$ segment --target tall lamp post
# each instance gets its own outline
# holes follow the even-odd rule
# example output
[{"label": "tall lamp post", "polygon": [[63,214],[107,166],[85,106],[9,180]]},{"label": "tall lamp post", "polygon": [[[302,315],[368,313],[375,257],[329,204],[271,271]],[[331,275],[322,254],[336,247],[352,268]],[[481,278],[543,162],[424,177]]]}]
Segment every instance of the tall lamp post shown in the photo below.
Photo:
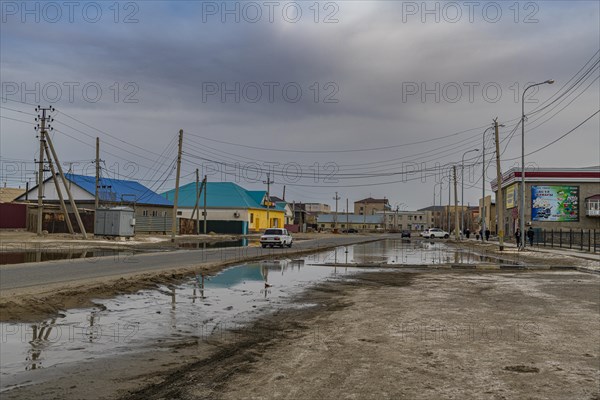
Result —
[{"label": "tall lamp post", "polygon": [[525,139],[525,129],[524,127],[525,121],[524,98],[526,93],[530,88],[538,86],[545,84],[553,84],[554,80],[550,79],[543,82],[532,84],[525,88],[522,94],[522,116],[521,118],[522,134],[521,177],[520,194],[519,220],[520,224],[521,238],[521,242],[522,243],[518,244],[522,250],[525,246],[526,239],[525,230]]},{"label": "tall lamp post", "polygon": [[464,230],[465,230],[464,223],[464,159],[466,154],[473,152],[477,152],[480,150],[478,149],[473,149],[468,151],[467,151],[462,155],[461,170],[461,235]]},{"label": "tall lamp post", "polygon": [[485,234],[486,227],[486,223],[485,218],[486,217],[485,198],[486,175],[485,174],[486,169],[485,158],[485,135],[487,131],[494,128],[494,125],[486,129],[483,134],[482,149],[482,159],[483,163],[482,176],[482,193],[481,216],[481,231],[482,241]]}]

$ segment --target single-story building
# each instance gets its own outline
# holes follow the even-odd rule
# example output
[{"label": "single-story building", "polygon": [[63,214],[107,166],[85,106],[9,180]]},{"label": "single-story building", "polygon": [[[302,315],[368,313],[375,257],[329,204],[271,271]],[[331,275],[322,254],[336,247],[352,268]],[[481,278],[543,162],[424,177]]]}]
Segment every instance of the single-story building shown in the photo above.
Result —
[{"label": "single-story building", "polygon": [[[219,233],[238,233],[245,234],[251,231],[261,231],[270,227],[283,227],[285,222],[285,207],[276,203],[271,205],[267,200],[266,191],[250,191],[232,182],[207,182],[203,190],[206,190],[207,230]],[[191,219],[193,210],[197,200],[196,183],[192,182],[179,188],[177,214],[179,218]],[[201,193],[198,203],[201,225],[203,220],[204,193]],[[162,196],[170,202],[174,201],[175,189],[162,193]]]},{"label": "single-story building", "polygon": [[[171,231],[173,206],[171,202],[136,181],[125,180],[102,177],[99,180],[99,207],[129,206],[134,209],[136,222],[135,233],[160,233],[165,234]],[[72,174],[64,174],[77,206],[78,210],[87,212],[91,217],[92,225],[85,228],[91,231],[93,226],[93,214],[95,206],[95,193],[96,181],[94,176],[87,176]],[[63,218],[61,209],[56,207],[59,203],[59,199],[52,176],[44,180],[42,191],[44,199],[44,204],[55,205],[52,209],[57,218]],[[36,226],[37,216],[35,208],[37,204],[38,186],[35,186],[26,193],[18,197],[17,201],[26,201],[35,206],[31,207],[28,224],[30,228]],[[57,178],[68,211],[72,213],[66,190],[58,174]],[[78,231],[76,222],[73,226],[76,231]]]}]

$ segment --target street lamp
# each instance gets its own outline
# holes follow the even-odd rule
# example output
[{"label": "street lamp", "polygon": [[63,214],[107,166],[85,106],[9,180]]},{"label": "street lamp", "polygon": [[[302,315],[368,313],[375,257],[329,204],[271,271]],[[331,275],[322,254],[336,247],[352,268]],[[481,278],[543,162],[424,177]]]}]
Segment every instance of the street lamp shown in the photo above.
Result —
[{"label": "street lamp", "polygon": [[524,125],[525,121],[524,98],[526,93],[528,89],[545,84],[553,84],[554,80],[550,79],[543,82],[532,84],[526,87],[523,92],[522,97],[522,116],[521,120],[522,132],[522,140],[521,171],[520,201],[519,214],[520,223],[521,239],[521,243],[517,244],[522,248],[526,247],[525,246],[525,176],[525,130]]},{"label": "street lamp", "polygon": [[486,168],[485,157],[485,135],[487,131],[494,128],[494,125],[486,129],[483,134],[482,149],[482,159],[483,163],[482,176],[482,194],[481,219],[481,231],[482,241],[485,234],[486,227],[485,218],[486,214],[485,203],[485,195],[486,177],[485,172]]},{"label": "street lamp", "polygon": [[473,152],[477,152],[480,150],[478,149],[474,149],[467,151],[462,155],[461,170],[461,233],[464,232],[464,158],[466,154]]}]

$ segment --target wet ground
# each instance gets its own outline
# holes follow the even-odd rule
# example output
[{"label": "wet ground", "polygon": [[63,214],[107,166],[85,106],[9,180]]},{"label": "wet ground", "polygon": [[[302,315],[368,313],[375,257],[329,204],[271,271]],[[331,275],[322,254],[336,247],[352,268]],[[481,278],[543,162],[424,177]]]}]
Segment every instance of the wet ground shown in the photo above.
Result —
[{"label": "wet ground", "polygon": [[69,249],[62,248],[58,250],[55,245],[49,244],[40,245],[35,249],[31,249],[29,245],[17,244],[8,244],[0,246],[0,265],[27,263],[59,260],[84,259],[113,256],[125,258],[134,254],[157,252],[172,251],[180,249],[212,249],[250,246],[255,247],[259,245],[259,241],[254,239],[250,240],[246,238],[235,240],[203,242],[191,241],[186,242],[182,241],[174,245],[165,245],[142,248],[143,247],[133,248],[124,244],[115,244],[114,248],[97,248],[91,247],[85,250],[79,246],[74,246]]},{"label": "wet ground", "polygon": [[[198,275],[179,284],[163,285],[155,290],[146,290],[101,301],[98,307],[67,310],[59,316],[34,323],[24,324],[1,323],[2,346],[0,351],[2,384],[0,390],[23,380],[23,372],[139,350],[156,341],[169,343],[184,338],[203,338],[246,323],[260,313],[286,307],[286,300],[308,286],[361,272],[360,268],[348,269],[347,265],[372,263],[407,264],[427,264],[459,260],[463,262],[478,262],[483,259],[473,252],[451,249],[441,242],[389,240],[342,247],[295,260],[276,259],[231,267],[212,277]],[[327,263],[345,263],[346,267],[330,268]],[[241,244],[249,244],[245,239]]]},{"label": "wet ground", "polygon": [[[265,344],[282,346],[296,344],[285,339],[290,332],[304,340],[307,329],[312,337],[310,347],[325,349],[331,347],[336,336],[350,344],[334,357],[353,351],[358,355],[366,348],[385,343],[379,330],[344,336],[345,329],[352,330],[352,321],[361,321],[370,307],[386,307],[387,296],[398,296],[397,290],[420,278],[425,271],[418,268],[403,269],[401,273],[353,267],[347,265],[401,264],[422,265],[457,262],[468,263],[493,262],[497,260],[472,250],[448,248],[443,242],[386,240],[321,252],[299,260],[279,259],[231,267],[212,277],[199,275],[187,280],[103,301],[96,308],[69,310],[59,317],[32,324],[1,324],[1,390],[7,398],[26,398],[29,390],[42,390],[49,378],[60,376],[61,380],[51,384],[56,390],[51,398],[77,398],[95,387],[81,388],[77,379],[71,381],[73,391],[63,387],[69,382],[64,373],[84,366],[114,364],[117,357],[122,368],[135,361],[145,385],[154,380],[154,373],[147,375],[161,358],[163,366],[176,365],[184,360],[201,358],[200,365],[189,367],[168,377],[170,384],[146,389],[136,394],[134,398],[242,398],[271,398],[262,389],[251,385],[253,396],[243,396],[228,379],[239,379],[249,385],[236,371],[253,365],[243,355],[247,349],[263,354]],[[532,275],[503,274],[496,277],[471,272],[464,281],[451,274],[444,275],[429,271],[430,277],[421,282],[424,297],[415,304],[414,291],[399,309],[407,311],[408,303],[427,308],[422,316],[403,317],[400,332],[420,345],[431,332],[432,324],[445,319],[435,311],[434,305],[454,301],[470,317],[447,320],[445,324],[456,330],[459,326],[467,334],[482,317],[494,319],[488,312],[498,308],[491,306],[497,301],[507,302],[508,306],[522,308],[520,296],[530,297],[521,313],[531,320],[538,318],[537,312],[547,313],[550,299],[562,304],[566,293],[570,298],[570,307],[578,315],[598,311],[598,304],[592,291],[599,288],[597,278],[580,278],[575,272],[565,281],[565,276],[546,274],[543,279]],[[327,367],[321,380],[313,375],[311,382],[317,382],[314,390],[297,387],[281,398],[331,398],[319,382],[328,382]],[[337,326],[322,326],[313,319],[352,308],[354,315]],[[269,370],[274,380],[262,381],[265,388],[273,388],[277,380],[287,381],[291,372],[277,372],[278,367],[267,363],[262,368]],[[177,348],[174,353],[192,351],[178,361],[155,353],[144,362],[138,359],[157,349]],[[503,327],[509,335],[537,335],[531,326],[520,327]],[[510,372],[530,371],[541,366],[517,363],[506,365]],[[492,302],[484,307],[469,308],[483,294],[495,293]],[[209,342],[220,342],[216,355],[204,347]],[[358,398],[387,398],[386,394],[375,389],[376,396],[358,396]],[[578,334],[599,323],[592,318],[588,327],[579,327]],[[366,291],[369,297],[358,301],[353,295]],[[592,362],[598,362],[598,353],[588,349]],[[188,385],[191,373],[199,383]],[[568,290],[560,289],[563,281],[570,285]],[[214,376],[219,371],[230,371],[224,376]],[[571,282],[582,282],[581,292],[574,288],[579,284]],[[16,385],[26,385],[21,390],[12,390]],[[350,386],[345,389],[348,396],[353,394]],[[354,367],[340,364],[341,369]],[[344,363],[344,356],[336,362]]]}]

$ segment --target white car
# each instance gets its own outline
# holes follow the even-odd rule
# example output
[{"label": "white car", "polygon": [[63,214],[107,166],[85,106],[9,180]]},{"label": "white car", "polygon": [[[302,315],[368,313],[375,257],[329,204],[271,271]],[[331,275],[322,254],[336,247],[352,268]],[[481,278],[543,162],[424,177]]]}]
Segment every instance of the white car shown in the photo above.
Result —
[{"label": "white car", "polygon": [[421,236],[425,238],[432,238],[430,239],[439,238],[449,238],[449,233],[439,228],[430,228],[420,233]]},{"label": "white car", "polygon": [[271,247],[278,246],[282,247],[286,246],[288,247],[292,247],[293,240],[292,237],[287,229],[277,228],[271,228],[265,230],[264,234],[261,236],[260,241],[262,247],[265,248],[268,246]]}]

